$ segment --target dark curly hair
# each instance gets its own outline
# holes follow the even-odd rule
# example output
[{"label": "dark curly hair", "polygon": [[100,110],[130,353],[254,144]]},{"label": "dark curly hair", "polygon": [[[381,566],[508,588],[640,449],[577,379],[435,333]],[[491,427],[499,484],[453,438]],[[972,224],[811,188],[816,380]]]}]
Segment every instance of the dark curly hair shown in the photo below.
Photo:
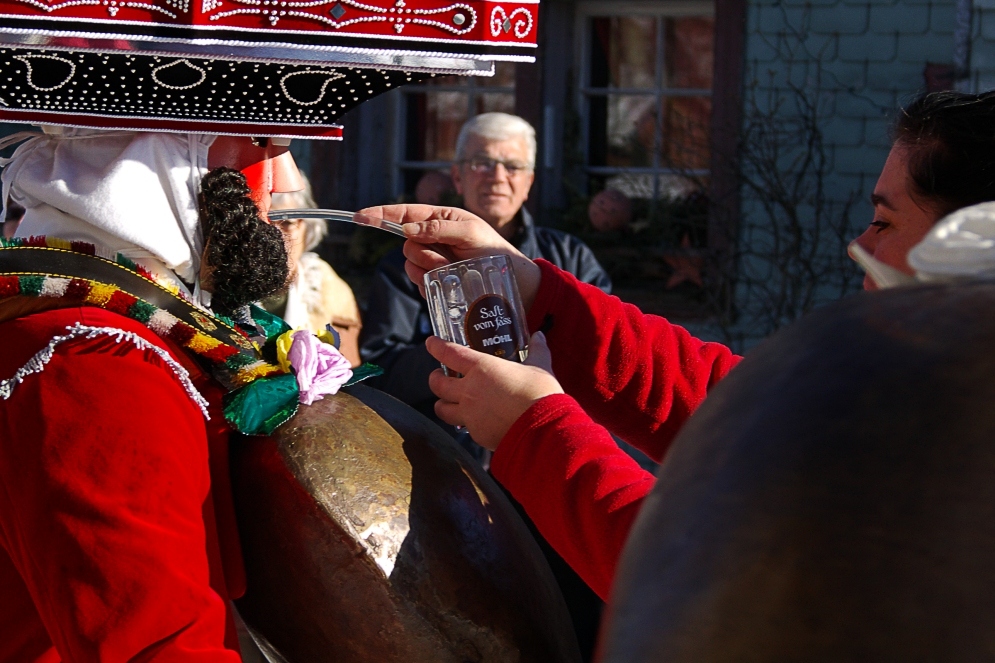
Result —
[{"label": "dark curly hair", "polygon": [[250,197],[250,190],[242,173],[226,167],[212,169],[202,180],[199,201],[199,209],[205,244],[204,259],[210,271],[210,283],[212,294],[212,308],[219,313],[228,314],[240,307],[270,295],[287,285],[289,272],[284,238],[281,230],[261,220],[257,206]]},{"label": "dark curly hair", "polygon": [[979,203],[995,200],[995,92],[973,94],[945,91],[922,94],[905,107],[896,120],[892,134],[895,144],[907,148],[909,175],[914,187],[913,194],[943,216],[958,209]]}]

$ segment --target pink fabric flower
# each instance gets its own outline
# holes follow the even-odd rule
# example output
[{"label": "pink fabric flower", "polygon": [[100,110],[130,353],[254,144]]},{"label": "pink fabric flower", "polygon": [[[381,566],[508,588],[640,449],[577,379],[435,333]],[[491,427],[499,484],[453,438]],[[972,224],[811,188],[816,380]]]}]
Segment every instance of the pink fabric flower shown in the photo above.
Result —
[{"label": "pink fabric flower", "polygon": [[299,403],[308,405],[328,394],[335,394],[353,375],[350,363],[334,346],[321,341],[309,331],[298,331],[293,336],[293,341],[287,355],[289,361],[296,378],[300,390]]}]

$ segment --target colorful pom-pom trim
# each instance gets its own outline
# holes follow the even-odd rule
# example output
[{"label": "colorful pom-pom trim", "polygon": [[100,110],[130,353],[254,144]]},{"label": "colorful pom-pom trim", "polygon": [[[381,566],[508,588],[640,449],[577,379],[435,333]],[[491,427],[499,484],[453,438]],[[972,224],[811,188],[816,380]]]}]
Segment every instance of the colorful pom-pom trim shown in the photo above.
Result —
[{"label": "colorful pom-pom trim", "polygon": [[[233,387],[241,387],[261,377],[283,373],[280,368],[255,357],[248,356],[180,320],[168,312],[130,294],[115,285],[78,277],[71,278],[49,275],[0,275],[0,299],[16,296],[63,298],[77,303],[106,309],[142,323],[159,336],[169,340],[207,361],[213,368],[225,370]],[[109,260],[166,289],[176,296],[191,302],[191,298],[182,293],[175,285],[156,279],[151,272],[121,254],[104,251],[91,244],[48,237],[0,239],[0,248],[34,247],[62,249]],[[230,320],[217,316],[212,316],[227,326],[234,328]]]}]

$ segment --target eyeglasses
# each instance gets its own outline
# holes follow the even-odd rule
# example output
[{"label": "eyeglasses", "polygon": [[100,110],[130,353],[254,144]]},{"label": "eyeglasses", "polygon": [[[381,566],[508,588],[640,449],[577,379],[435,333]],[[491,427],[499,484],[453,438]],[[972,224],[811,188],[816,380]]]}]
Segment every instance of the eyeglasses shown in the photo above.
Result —
[{"label": "eyeglasses", "polygon": [[528,164],[516,161],[506,161],[483,157],[475,157],[471,159],[462,161],[460,163],[467,164],[471,171],[477,173],[490,173],[496,171],[498,163],[503,166],[507,172],[509,176],[513,177],[533,170]]},{"label": "eyeglasses", "polygon": [[304,219],[298,218],[294,218],[292,219],[270,219],[269,223],[277,227],[284,232],[288,232],[298,227],[299,225],[304,223]]}]

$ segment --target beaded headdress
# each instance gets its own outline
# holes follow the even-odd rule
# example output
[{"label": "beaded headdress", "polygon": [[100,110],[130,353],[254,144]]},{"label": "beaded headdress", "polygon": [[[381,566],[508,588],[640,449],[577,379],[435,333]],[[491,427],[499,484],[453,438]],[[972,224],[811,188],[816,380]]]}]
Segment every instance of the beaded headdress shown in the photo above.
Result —
[{"label": "beaded headdress", "polygon": [[356,105],[394,87],[436,74],[492,75],[495,61],[534,61],[539,0],[0,0],[0,121],[111,129],[174,131],[259,136],[338,138],[342,132],[335,120]]}]

